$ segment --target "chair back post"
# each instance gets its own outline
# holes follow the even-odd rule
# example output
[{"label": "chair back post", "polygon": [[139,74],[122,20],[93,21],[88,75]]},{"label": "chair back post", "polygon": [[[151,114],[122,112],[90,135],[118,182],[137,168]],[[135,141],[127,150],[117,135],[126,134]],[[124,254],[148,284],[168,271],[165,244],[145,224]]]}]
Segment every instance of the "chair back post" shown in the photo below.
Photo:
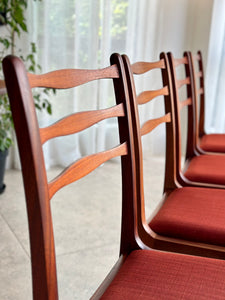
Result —
[{"label": "chair back post", "polygon": [[126,74],[127,83],[131,108],[132,121],[134,140],[135,155],[136,169],[136,207],[135,224],[136,228],[135,234],[141,248],[145,248],[143,242],[145,239],[146,234],[149,230],[146,220],[145,215],[144,195],[143,178],[143,162],[142,153],[141,134],[139,117],[137,105],[136,92],[134,80],[130,62],[127,55],[122,55],[125,70]]},{"label": "chair back post", "polygon": [[[176,161],[176,166],[177,182],[185,182],[186,180],[183,175],[181,165],[182,152],[181,145],[182,141],[181,122],[180,110],[185,106],[188,106],[188,111],[187,142],[186,157],[190,158],[194,156],[194,145],[195,145],[193,141],[195,133],[195,126],[193,125],[195,121],[195,110],[193,106],[194,96],[194,92],[191,78],[190,77],[190,65],[188,62],[188,57],[186,53],[183,58],[179,59],[175,59],[172,53],[167,53],[169,63],[170,67],[171,76],[173,89],[174,115],[175,123],[175,141]],[[183,64],[184,64],[185,68],[185,79],[179,80],[177,77],[176,67]],[[180,101],[179,88],[184,85],[186,85],[187,97],[184,101]]]},{"label": "chair back post", "polygon": [[196,120],[196,144],[198,147],[199,138],[206,134],[205,133],[204,125],[205,119],[205,101],[204,80],[204,70],[202,56],[201,51],[198,51],[196,55],[194,55],[190,52],[188,52],[192,73],[193,83],[195,94],[195,98]]},{"label": "chair back post", "polygon": [[[39,132],[39,128],[32,95],[26,71],[24,65],[20,59],[12,56],[8,56],[3,61],[3,68],[14,122],[21,162],[28,214],[32,268],[33,294],[33,299],[58,299],[55,259],[55,254],[53,232],[49,198],[47,184],[47,179]],[[41,226],[44,222],[45,226]],[[33,188],[26,188],[29,186]]]},{"label": "chair back post", "polygon": [[170,72],[171,76],[173,93],[173,97],[169,101],[173,101],[174,113],[174,118],[175,138],[175,151],[176,163],[175,163],[177,179],[179,181],[181,170],[181,142],[180,138],[181,134],[180,121],[179,104],[178,91],[176,87],[176,79],[177,81],[176,75],[174,62],[172,53],[167,53],[168,60],[169,64],[169,68],[168,72]]},{"label": "chair back post", "polygon": [[188,107],[187,126],[187,134],[186,155],[186,159],[190,159],[196,155],[196,140],[197,120],[196,108],[195,87],[195,83],[193,80],[192,71],[192,67],[190,59],[190,53],[191,52],[185,51],[183,57],[187,58],[187,62],[185,65],[185,72],[186,78],[190,78],[190,84],[186,84],[187,94],[187,98],[191,99],[191,103]]},{"label": "chair back post", "polygon": [[[176,177],[175,155],[174,140],[175,139],[174,132],[174,128],[173,124],[174,120],[173,103],[169,100],[172,95],[172,88],[169,70],[169,65],[165,54],[161,54],[160,61],[151,63],[147,62],[138,62],[131,65],[127,55],[122,55],[126,73],[129,93],[129,97],[131,105],[131,109],[136,159],[136,166],[138,170],[137,175],[137,212],[136,218],[137,226],[137,234],[139,238],[141,247],[146,249],[147,245],[153,247],[154,240],[151,238],[152,232],[147,223],[145,213],[144,195],[143,172],[143,162],[142,143],[141,141],[142,135],[149,133],[157,126],[162,123],[166,122],[167,134],[168,132],[167,146],[170,150],[166,159],[166,172],[168,176],[165,180],[164,190],[168,192],[177,186]],[[140,128],[140,123],[138,109],[138,105],[147,103],[159,95],[169,95],[163,100],[165,101],[166,111],[165,115],[157,119],[151,119],[147,121]],[[152,90],[150,88],[137,96],[134,81],[134,74],[140,75],[152,70],[153,69],[160,69],[163,75],[163,88],[158,90]]]},{"label": "chair back post", "polygon": [[164,95],[164,99],[165,113],[171,115],[171,121],[166,123],[166,136],[165,165],[164,188],[164,193],[168,193],[173,190],[179,185],[177,181],[177,170],[176,163],[177,165],[176,152],[176,141],[175,122],[174,101],[173,96],[174,98],[171,76],[170,67],[168,57],[166,53],[162,52],[160,55],[160,59],[164,59],[165,67],[161,69],[163,85],[168,87],[168,94]]},{"label": "chair back post", "polygon": [[[116,156],[121,156],[122,180],[122,216],[120,257],[118,267],[126,256],[132,251],[140,248],[137,230],[137,179],[139,175],[139,170],[136,166],[136,152],[133,130],[131,107],[122,57],[118,54],[112,54],[111,59],[111,66],[103,69],[93,70],[70,69],[60,70],[40,75],[30,74],[26,72],[23,62],[18,57],[8,56],[3,61],[3,67],[18,143],[26,198],[29,227],[33,286],[33,299],[52,300],[57,300],[58,296],[54,239],[50,203],[50,199],[60,188],[77,180],[88,174],[103,163]],[[44,87],[60,89],[76,87],[93,80],[103,79],[108,78],[113,79],[116,101],[117,105],[104,109],[74,113],[45,128],[39,128],[31,88],[36,87]],[[86,156],[73,163],[54,179],[48,182],[44,161],[42,146],[47,140],[55,137],[79,132],[101,121],[115,116],[118,120],[120,140],[120,144],[112,149]],[[113,273],[97,291],[97,296],[102,294],[115,274],[115,268]]]},{"label": "chair back post", "polygon": [[205,123],[205,95],[204,78],[204,73],[203,60],[201,51],[199,51],[198,50],[197,55],[199,58],[198,64],[199,68],[199,72],[201,72],[200,83],[200,91],[201,89],[200,98],[199,117],[199,137],[201,138],[205,133],[204,125]]},{"label": "chair back post", "polygon": [[[123,101],[126,111],[127,119],[123,118],[118,118],[119,126],[120,140],[121,144],[125,140],[129,141],[128,142],[128,156],[121,156],[122,186],[122,213],[121,236],[120,254],[125,255],[129,254],[133,250],[139,248],[138,243],[138,239],[136,235],[136,214],[138,214],[137,207],[137,182],[139,174],[139,170],[136,166],[137,161],[136,158],[136,153],[139,149],[136,148],[134,141],[135,136],[133,132],[137,130],[134,126],[132,118],[133,118],[132,111],[133,108],[129,98],[126,75],[121,55],[116,54],[112,54],[110,60],[111,64],[117,64],[120,74],[120,78],[113,79],[114,84],[114,88],[117,104]],[[129,159],[130,156],[133,159]],[[123,122],[127,122],[126,124]]]}]

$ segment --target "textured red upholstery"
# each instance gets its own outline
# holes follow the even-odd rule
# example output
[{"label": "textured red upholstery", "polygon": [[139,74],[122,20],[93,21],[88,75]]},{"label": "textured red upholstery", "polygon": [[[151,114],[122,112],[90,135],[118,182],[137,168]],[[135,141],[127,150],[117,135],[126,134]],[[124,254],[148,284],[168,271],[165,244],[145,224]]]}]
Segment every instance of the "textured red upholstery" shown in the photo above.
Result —
[{"label": "textured red upholstery", "polygon": [[157,214],[149,224],[152,230],[161,235],[184,239],[187,240],[207,243],[225,246],[225,190],[216,189],[194,188],[187,187],[183,188],[177,189],[171,193]]},{"label": "textured red upholstery", "polygon": [[219,155],[198,155],[200,156],[195,156],[190,162],[188,168],[184,174],[186,178],[187,178],[192,181],[208,183],[220,184],[225,185],[225,156]]},{"label": "textured red upholstery", "polygon": [[200,144],[200,148],[206,151],[211,152],[216,152],[225,153],[225,134],[205,134],[201,139]]},{"label": "textured red upholstery", "polygon": [[101,299],[126,300],[145,300],[153,299],[157,300],[180,299],[194,299],[198,300],[205,299],[225,299],[225,261],[204,258],[171,253],[167,253],[156,251],[142,250],[138,250],[131,253],[115,278]]}]

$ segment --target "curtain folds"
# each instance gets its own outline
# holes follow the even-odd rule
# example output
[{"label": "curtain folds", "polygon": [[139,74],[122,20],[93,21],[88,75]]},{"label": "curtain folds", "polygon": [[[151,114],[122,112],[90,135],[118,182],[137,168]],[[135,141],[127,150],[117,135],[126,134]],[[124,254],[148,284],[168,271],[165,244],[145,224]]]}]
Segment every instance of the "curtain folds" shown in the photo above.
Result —
[{"label": "curtain folds", "polygon": [[[37,46],[37,56],[38,62],[42,67],[42,72],[46,72],[61,68],[100,68],[109,65],[109,59],[111,52],[127,53],[132,63],[138,60],[158,60],[160,51],[172,51],[175,56],[182,56],[185,50],[196,51],[200,49],[207,54],[212,5],[212,0],[197,1],[181,0],[144,0],[140,1],[134,0],[68,0],[64,2],[58,0],[50,0],[46,1],[28,1],[27,19],[29,24],[29,40],[35,42]],[[48,167],[59,165],[66,166],[79,157],[97,150],[101,151],[116,144],[117,138],[116,125],[113,119],[86,130],[85,134],[55,139],[47,143],[44,148],[46,162]],[[112,102],[113,87],[106,81],[99,86],[94,82],[85,88],[79,88],[74,92],[59,91],[51,100],[53,112],[51,116],[45,113],[38,114],[40,125],[44,126],[57,120],[59,115],[70,113],[77,110],[101,108],[109,106]],[[162,127],[156,134],[153,140],[144,139],[144,146],[157,154],[162,153],[164,141],[164,131]],[[163,111],[163,104],[161,100],[153,103],[148,112],[146,110],[141,112],[141,120],[145,120],[146,114],[156,113],[160,115]],[[160,77],[159,74],[146,79],[144,86],[146,90],[150,80],[153,88],[157,86]],[[21,46],[25,52],[23,45],[28,45],[26,36]],[[14,165],[18,166],[18,158],[14,155]],[[141,87],[137,81],[137,90]],[[85,150],[88,143],[88,151]],[[197,23],[198,30],[195,29]]]},{"label": "curtain folds", "polygon": [[225,79],[225,1],[215,0],[214,2],[212,19],[211,26],[209,46],[206,73],[206,84],[205,88],[206,92],[206,128],[207,132],[213,132],[224,133],[225,129],[225,87],[224,83]]}]

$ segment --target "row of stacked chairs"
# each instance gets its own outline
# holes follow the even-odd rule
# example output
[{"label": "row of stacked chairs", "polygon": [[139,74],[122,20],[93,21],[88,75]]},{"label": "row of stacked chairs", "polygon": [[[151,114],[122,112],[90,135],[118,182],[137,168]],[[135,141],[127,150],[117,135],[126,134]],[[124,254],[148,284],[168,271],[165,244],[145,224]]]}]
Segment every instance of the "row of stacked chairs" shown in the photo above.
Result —
[{"label": "row of stacked chairs", "polygon": [[[40,75],[31,74],[27,72],[23,62],[18,57],[8,56],[3,59],[3,67],[6,86],[10,102],[21,162],[29,226],[33,290],[33,300],[58,299],[58,293],[55,250],[50,200],[59,189],[83,177],[108,160],[120,156],[121,160],[122,194],[121,239],[119,259],[109,274],[91,299],[225,299],[225,149],[225,134],[206,134],[204,127],[205,96],[204,89],[204,76],[201,52],[194,54],[186,51],[182,58],[176,58],[170,53],[161,53],[158,62],[138,62],[131,64],[127,55],[111,54],[109,67],[96,70],[64,69]],[[102,80],[104,77],[113,80],[115,100],[114,106],[99,110],[76,112],[45,128],[39,128],[32,93],[32,88],[45,87],[57,89],[67,89],[82,85],[93,80]],[[48,182],[44,160],[42,145],[50,139],[60,136],[77,133],[103,120],[116,117],[118,121],[120,143],[112,149],[86,156],[73,163],[54,179]],[[142,136],[148,134],[162,123],[165,123],[166,138],[164,192],[162,200],[151,218],[145,215],[144,205]],[[151,118],[141,125],[139,119],[139,106],[145,104],[160,96],[164,98],[165,114],[155,119]],[[153,90],[150,86],[137,96],[135,80],[154,69],[159,69],[162,80],[161,89]],[[187,106],[187,147],[184,165],[182,162],[182,151],[181,110]],[[180,66],[184,68],[184,77],[180,78],[177,70]],[[180,89],[185,90],[185,97],[181,99]]]}]

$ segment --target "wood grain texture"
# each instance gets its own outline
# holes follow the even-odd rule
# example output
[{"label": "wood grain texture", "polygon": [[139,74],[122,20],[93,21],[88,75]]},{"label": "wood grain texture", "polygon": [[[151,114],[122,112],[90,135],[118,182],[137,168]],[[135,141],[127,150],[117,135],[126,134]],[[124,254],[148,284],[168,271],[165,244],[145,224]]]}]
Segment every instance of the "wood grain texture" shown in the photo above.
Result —
[{"label": "wood grain texture", "polygon": [[[181,145],[186,144],[186,158],[193,156],[194,148],[194,144],[193,139],[194,131],[193,114],[194,112],[192,102],[194,96],[193,91],[191,76],[191,68],[188,57],[188,53],[184,53],[183,57],[178,59],[173,57],[172,53],[169,53],[168,56],[170,67],[171,76],[173,88],[173,99],[172,99],[174,107],[174,118],[175,122],[174,127],[175,135],[175,144],[170,146],[176,147],[175,148],[176,157],[175,155],[176,174],[176,178],[177,182],[183,185],[184,181],[183,170],[181,161],[182,153],[182,149]],[[184,144],[182,140],[183,135],[181,129],[181,108],[188,104],[192,104],[188,106],[187,112],[188,114],[188,125],[186,126],[187,130],[187,139]],[[178,79],[178,70],[176,67],[181,64],[185,72],[184,79]],[[185,94],[181,98],[185,97],[187,100],[182,101],[180,97],[179,88],[183,87],[186,86],[182,92]]]},{"label": "wood grain texture", "polygon": [[168,92],[168,87],[164,86],[166,87],[161,88],[161,89],[149,91],[145,91],[141,93],[137,96],[137,100],[138,104],[144,104],[155,98],[155,97],[168,95],[169,91]]},{"label": "wood grain texture", "polygon": [[195,136],[195,138],[194,136],[196,147],[196,152],[202,154],[206,154],[207,152],[200,147],[200,141],[202,137],[206,134],[205,127],[205,102],[204,81],[204,72],[202,56],[201,51],[198,51],[197,54],[192,54],[194,53],[189,52],[189,60],[191,65],[192,71],[192,80],[194,83],[194,90],[195,96],[194,100],[196,125]]},{"label": "wood grain texture", "polygon": [[23,63],[19,58],[12,56],[7,56],[3,61],[3,67],[5,78],[17,139],[22,170],[26,201],[29,225],[30,242],[32,269],[33,299],[37,300],[41,299],[46,300],[58,299],[54,241],[51,214],[51,210],[48,199],[48,191],[47,178],[39,132],[39,128],[33,99],[27,76],[27,72]]},{"label": "wood grain texture", "polygon": [[[139,175],[137,194],[138,202],[137,211],[138,233],[146,245],[151,248],[175,252],[192,254],[200,256],[213,257],[224,259],[225,252],[225,248],[211,245],[173,238],[157,234],[151,230],[150,226],[145,223],[145,217],[141,214],[143,207],[140,203],[144,203],[143,184],[141,176],[143,167],[142,164],[142,152],[136,155],[139,157],[137,166],[141,171]],[[165,97],[165,109],[166,113],[171,113],[171,122],[166,123],[167,143],[166,159],[165,182],[165,192],[162,201],[157,209],[157,212],[163,204],[167,201],[167,198],[173,190],[182,188],[176,176],[177,171],[176,168],[176,135],[177,131],[175,129],[176,124],[175,119],[175,109],[179,112],[174,106],[175,99],[173,97],[173,91],[176,91],[176,84],[172,84],[172,78],[171,71],[174,67],[173,60],[173,56],[161,53],[160,58],[165,60],[166,69],[162,69],[163,83],[164,85],[169,87],[170,94]],[[131,101],[137,104],[134,81],[129,59],[124,54],[123,58],[127,75],[127,80]],[[134,126],[140,121],[137,115],[136,116],[138,106],[133,107],[132,116]],[[137,131],[135,139],[135,146],[138,147],[140,143],[140,130]],[[189,88],[187,94],[187,99],[191,97]],[[186,56],[186,52],[184,61],[187,62]],[[185,69],[185,72],[190,71]],[[182,199],[180,199],[181,203]]]},{"label": "wood grain texture", "polygon": [[103,78],[118,78],[119,76],[118,71],[116,65],[110,66],[106,68],[97,70],[68,69],[59,70],[40,75],[36,75],[28,73],[29,82],[31,87],[44,87],[61,89],[65,89],[75,87],[87,83],[87,82]]},{"label": "wood grain texture", "polygon": [[160,68],[165,68],[164,60],[159,60],[161,61],[153,62],[142,62],[134,63],[131,67],[133,74],[143,74],[153,69]]},{"label": "wood grain texture", "polygon": [[[101,70],[62,70],[39,76],[27,74],[24,64],[17,56],[7,56],[3,62],[4,73],[11,106],[19,150],[26,198],[29,228],[32,270],[33,300],[58,300],[58,289],[56,267],[54,238],[50,199],[58,189],[84,176],[109,159],[121,155],[122,197],[122,214],[121,247],[121,266],[127,254],[139,248],[139,239],[136,235],[137,230],[135,221],[136,207],[136,192],[137,186],[136,181],[138,171],[135,164],[136,155],[135,155],[131,110],[126,82],[125,72],[121,56],[115,53],[110,57],[111,66]],[[98,111],[81,112],[60,121],[49,129],[40,129],[37,119],[31,87],[37,87],[68,88],[100,78],[113,78],[116,106],[109,109],[103,109]],[[42,142],[51,137],[74,132],[81,130],[103,119],[117,116],[119,131],[119,146],[109,150],[91,155],[81,159],[68,168],[54,180],[48,183],[42,146]],[[103,294],[108,284],[115,275],[113,271],[100,288],[98,294]],[[102,194],[106,199],[108,195]],[[116,267],[119,269],[120,264]]]},{"label": "wood grain texture", "polygon": [[[167,55],[169,56],[171,74],[173,85],[175,120],[175,133],[176,139],[175,143],[176,151],[176,166],[177,182],[182,186],[205,187],[225,189],[224,185],[219,183],[201,182],[187,179],[184,175],[185,171],[187,171],[192,159],[201,154],[206,154],[199,149],[197,140],[204,134],[204,126],[203,128],[204,120],[204,87],[202,59],[200,58],[198,62],[197,72],[202,72],[202,76],[199,78],[199,84],[201,91],[198,101],[196,98],[198,95],[195,82],[196,78],[195,73],[196,73],[191,52],[185,52],[184,55],[188,62],[185,66],[185,74],[186,78],[183,80],[177,80],[177,71],[175,67],[175,60],[172,54]],[[182,151],[181,147],[183,136],[184,136],[181,130],[181,119],[180,108],[185,105],[189,105],[187,111],[188,115],[187,133],[187,138],[185,142],[186,146],[186,154],[184,167],[181,163]],[[182,104],[178,90],[178,87],[186,83],[186,99]],[[198,109],[198,103],[200,103],[200,112]],[[207,163],[205,167],[205,172],[207,172]],[[201,58],[201,54],[199,51],[198,56]],[[203,169],[201,172],[204,173]]]},{"label": "wood grain texture", "polygon": [[59,136],[63,136],[76,133],[81,131],[97,123],[98,122],[108,118],[117,117],[124,117],[124,108],[122,103],[116,106],[106,109],[91,111],[80,112],[66,117],[55,123],[50,126],[40,129],[40,132],[42,144],[48,140]]},{"label": "wood grain texture", "polygon": [[148,134],[150,132],[159,125],[163,123],[167,123],[171,122],[171,115],[172,114],[168,113],[167,114],[161,117],[149,120],[145,122],[141,128],[141,134],[142,136]]},{"label": "wood grain texture", "polygon": [[52,180],[49,184],[49,198],[51,199],[54,194],[61,188],[73,182],[74,182],[90,173],[91,172],[105,162],[115,157],[120,156],[127,155],[127,145],[128,144],[124,143],[112,149],[102,152],[87,156],[83,158],[82,158],[63,171],[63,173],[59,175],[56,179]]}]

